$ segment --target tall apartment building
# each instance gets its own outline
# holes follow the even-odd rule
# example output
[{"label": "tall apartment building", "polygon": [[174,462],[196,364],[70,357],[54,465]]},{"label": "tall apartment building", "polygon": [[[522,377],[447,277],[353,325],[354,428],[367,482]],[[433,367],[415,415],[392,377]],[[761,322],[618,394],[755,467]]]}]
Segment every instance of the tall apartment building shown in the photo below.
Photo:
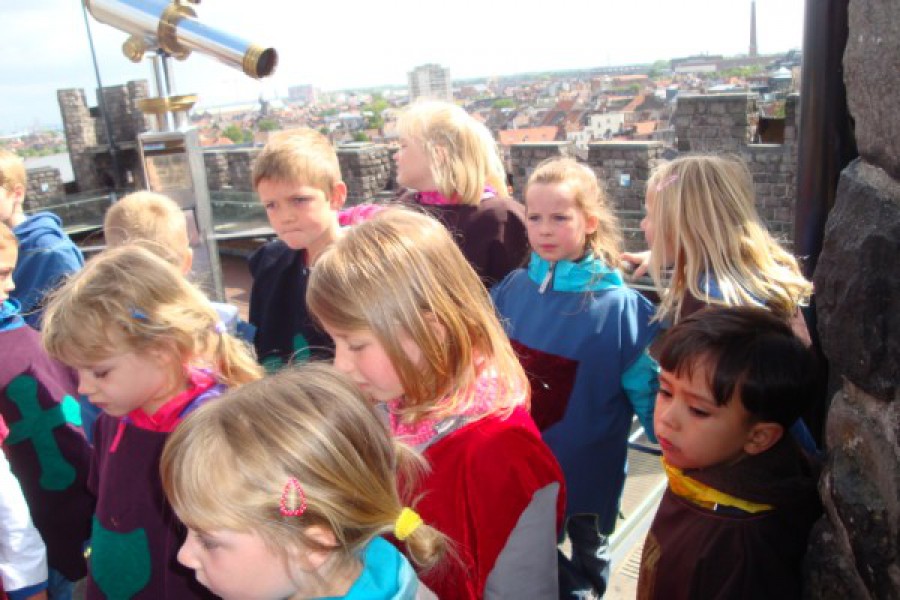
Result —
[{"label": "tall apartment building", "polygon": [[436,64],[426,64],[414,68],[408,75],[410,101],[423,97],[453,101],[452,84],[449,70]]}]

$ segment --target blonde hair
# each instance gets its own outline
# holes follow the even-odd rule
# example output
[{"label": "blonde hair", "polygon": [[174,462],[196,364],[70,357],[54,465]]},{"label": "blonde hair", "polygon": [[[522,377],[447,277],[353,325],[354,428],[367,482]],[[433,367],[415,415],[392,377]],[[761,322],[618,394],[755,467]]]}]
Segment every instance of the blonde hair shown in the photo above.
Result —
[{"label": "blonde hair", "polygon": [[44,316],[42,331],[43,346],[50,355],[69,365],[89,364],[104,360],[121,351],[143,353],[152,350],[161,350],[179,358],[173,369],[173,382],[184,375],[184,365],[211,369],[220,381],[230,386],[240,385],[259,378],[262,372],[247,345],[225,333],[220,333],[218,314],[200,290],[186,281],[173,265],[143,247],[131,245],[103,252],[52,294]]},{"label": "blonde hair", "polygon": [[591,249],[595,257],[602,259],[611,268],[615,268],[618,263],[622,245],[622,236],[618,221],[609,204],[606,194],[601,188],[594,172],[588,167],[571,158],[550,158],[540,163],[528,179],[525,195],[527,200],[527,189],[534,184],[566,184],[574,194],[576,207],[581,211],[586,219],[592,217],[596,218],[598,223],[597,228],[594,232],[586,234],[585,247]]},{"label": "blonde hair", "polygon": [[[515,407],[528,401],[528,384],[523,371],[499,322],[486,290],[443,225],[432,217],[402,208],[388,208],[378,213],[373,219],[355,226],[324,252],[311,273],[307,293],[307,305],[316,319],[328,326],[347,331],[371,330],[385,350],[399,377],[404,393],[403,412],[405,419],[441,418],[467,411],[475,406],[477,399],[471,391],[478,375],[485,369],[496,370],[498,390],[489,414],[509,414]],[[420,364],[410,360],[401,344],[403,334],[413,341],[423,353]]]},{"label": "blonde hair", "polygon": [[333,146],[327,137],[314,130],[305,127],[273,134],[256,159],[252,171],[253,189],[257,188],[262,179],[285,182],[300,182],[323,191],[330,201],[334,187],[342,181],[340,167],[337,155]]},{"label": "blonde hair", "polygon": [[[288,369],[225,394],[220,400],[205,405],[185,419],[167,441],[161,460],[161,474],[164,490],[179,519],[189,527],[202,531],[222,529],[258,533],[272,549],[284,553],[297,546],[337,552],[337,568],[359,556],[361,549],[376,536],[393,531],[403,508],[397,488],[397,472],[418,464],[412,451],[396,444],[374,410],[352,383],[330,366],[312,363]],[[404,540],[414,562],[427,568],[438,562],[446,550],[446,537],[423,523]],[[300,516],[284,515],[281,504],[293,478],[300,484],[307,506]],[[322,526],[335,534],[336,547],[324,547],[305,533],[310,526]]]},{"label": "blonde hair", "polygon": [[412,103],[401,113],[397,123],[397,130],[401,136],[412,138],[422,143],[428,156],[432,177],[439,192],[447,198],[456,196],[462,204],[477,205],[483,197],[486,184],[493,187],[500,196],[506,191],[506,175],[496,142],[487,128],[459,106],[448,102],[429,100]]},{"label": "blonde hair", "polygon": [[26,171],[23,159],[16,154],[4,148],[0,148],[0,185],[11,193],[18,184],[26,189],[27,183]]},{"label": "blonde hair", "polygon": [[127,195],[111,206],[106,212],[103,225],[104,236],[108,247],[112,248],[136,241],[144,242],[144,247],[153,251],[178,268],[184,266],[190,254],[190,245],[185,214],[175,201],[165,195],[148,191],[139,191]]},{"label": "blonde hair", "polygon": [[[782,318],[790,318],[800,306],[807,302],[812,292],[812,284],[803,277],[796,260],[773,239],[760,219],[755,207],[752,177],[744,163],[736,158],[707,155],[689,155],[665,164],[656,169],[648,182],[648,196],[653,197],[653,212],[649,217],[656,228],[651,249],[650,272],[658,289],[663,289],[662,272],[667,265],[674,265],[669,289],[663,293],[656,318],[679,319],[686,292],[706,303],[728,305],[764,305]],[[723,299],[709,298],[708,290],[700,288],[704,276],[714,277]],[[667,257],[667,248],[675,254]]]}]

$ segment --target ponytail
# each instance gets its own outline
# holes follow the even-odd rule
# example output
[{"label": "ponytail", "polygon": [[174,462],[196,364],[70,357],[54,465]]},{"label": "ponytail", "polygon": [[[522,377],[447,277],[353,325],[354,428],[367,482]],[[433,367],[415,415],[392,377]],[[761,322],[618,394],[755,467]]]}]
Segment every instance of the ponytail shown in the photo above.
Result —
[{"label": "ponytail", "polygon": [[261,378],[263,374],[263,369],[254,358],[252,350],[245,342],[227,333],[221,333],[215,348],[213,357],[216,373],[220,381],[229,387],[239,386]]}]

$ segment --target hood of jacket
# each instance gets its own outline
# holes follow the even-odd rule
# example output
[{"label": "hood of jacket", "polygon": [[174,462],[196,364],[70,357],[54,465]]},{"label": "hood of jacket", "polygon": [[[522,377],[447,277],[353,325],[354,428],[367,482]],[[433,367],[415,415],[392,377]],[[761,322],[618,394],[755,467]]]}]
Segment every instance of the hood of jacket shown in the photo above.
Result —
[{"label": "hood of jacket", "polygon": [[548,290],[564,292],[574,292],[601,291],[614,288],[622,287],[624,283],[620,272],[607,266],[603,260],[595,258],[591,252],[579,261],[571,261],[565,260],[551,263],[540,257],[536,252],[532,252],[528,268],[528,274],[530,279],[541,286],[542,292]]},{"label": "hood of jacket", "polygon": [[408,561],[394,546],[382,538],[376,537],[366,547],[362,555],[363,568],[358,578],[344,597],[347,600],[413,600],[420,585],[417,575]]},{"label": "hood of jacket", "polygon": [[20,303],[11,297],[0,304],[0,332],[16,329],[25,325],[25,322],[21,316],[20,311]]}]

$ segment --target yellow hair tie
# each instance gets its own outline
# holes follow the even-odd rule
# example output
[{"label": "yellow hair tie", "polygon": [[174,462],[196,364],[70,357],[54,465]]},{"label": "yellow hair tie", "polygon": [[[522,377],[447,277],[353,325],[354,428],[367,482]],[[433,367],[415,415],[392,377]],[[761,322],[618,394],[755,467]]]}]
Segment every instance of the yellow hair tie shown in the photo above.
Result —
[{"label": "yellow hair tie", "polygon": [[422,518],[415,511],[405,506],[396,520],[394,528],[394,534],[397,539],[404,542],[423,522]]}]

